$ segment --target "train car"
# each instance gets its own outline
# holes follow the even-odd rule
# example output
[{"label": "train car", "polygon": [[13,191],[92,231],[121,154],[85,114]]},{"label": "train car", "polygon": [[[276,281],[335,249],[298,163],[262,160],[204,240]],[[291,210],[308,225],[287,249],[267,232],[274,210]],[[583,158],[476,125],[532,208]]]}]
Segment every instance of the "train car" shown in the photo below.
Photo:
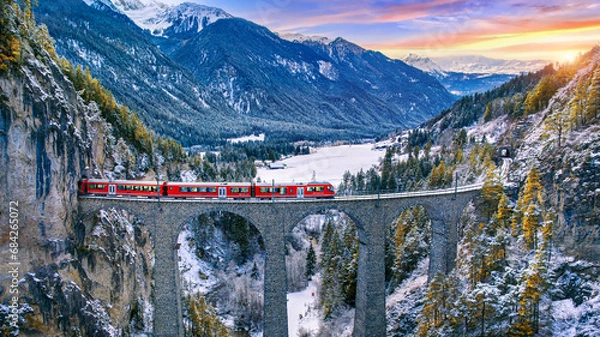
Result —
[{"label": "train car", "polygon": [[82,194],[86,194],[106,196],[131,196],[158,197],[160,193],[164,197],[166,182],[135,181],[114,181],[94,179],[84,179],[80,181],[79,192]]},{"label": "train car", "polygon": [[255,192],[254,197],[262,199],[267,199],[274,198],[278,199],[287,198],[296,198],[300,199],[305,198],[333,198],[335,194],[333,186],[327,182],[313,182],[309,183],[280,183],[275,185],[266,183],[258,184],[255,185]]},{"label": "train car", "polygon": [[304,195],[305,198],[334,198],[335,194],[333,185],[327,182],[311,182],[306,184]]},{"label": "train car", "polygon": [[252,184],[248,183],[186,183],[174,182],[167,184],[167,189],[166,194],[168,197],[179,198],[218,198],[223,199],[228,198],[243,199],[252,197]]},{"label": "train car", "polygon": [[258,183],[253,186],[254,188],[254,197],[261,199],[282,198],[303,198],[304,185],[300,184],[283,184],[279,183],[275,184],[263,183]]}]

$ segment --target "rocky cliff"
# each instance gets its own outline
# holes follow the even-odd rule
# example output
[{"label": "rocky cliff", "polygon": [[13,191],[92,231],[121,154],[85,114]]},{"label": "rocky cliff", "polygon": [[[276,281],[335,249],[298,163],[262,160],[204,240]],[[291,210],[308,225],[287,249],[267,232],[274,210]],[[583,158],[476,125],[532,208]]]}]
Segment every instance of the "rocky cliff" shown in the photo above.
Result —
[{"label": "rocky cliff", "polygon": [[0,77],[0,221],[0,329],[4,335],[39,336],[117,336],[127,332],[151,331],[152,312],[150,304],[153,252],[147,230],[132,217],[121,212],[111,211],[90,215],[82,221],[77,221],[77,182],[87,167],[102,171],[105,159],[113,156],[105,145],[111,127],[101,118],[95,103],[85,105],[72,85],[45,51],[33,42],[26,42],[24,38],[21,42],[20,61]]}]

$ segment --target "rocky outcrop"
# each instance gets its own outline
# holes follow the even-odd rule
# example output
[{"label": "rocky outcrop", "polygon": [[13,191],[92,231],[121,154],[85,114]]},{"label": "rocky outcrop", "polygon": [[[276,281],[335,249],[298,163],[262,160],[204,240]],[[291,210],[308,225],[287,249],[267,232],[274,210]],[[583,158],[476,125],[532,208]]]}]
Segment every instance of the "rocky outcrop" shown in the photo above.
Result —
[{"label": "rocky outcrop", "polygon": [[[72,85],[46,53],[23,43],[20,66],[0,76],[0,192],[0,260],[3,266],[0,270],[0,330],[6,335],[18,332],[22,336],[116,336],[135,331],[142,333],[151,329],[152,313],[150,303],[152,262],[153,254],[147,230],[127,214],[100,213],[82,222],[77,222],[77,183],[87,167],[102,171],[104,160],[112,155],[105,143],[110,126],[102,119],[95,104],[85,105]],[[11,228],[7,225],[11,218],[15,226]],[[12,262],[11,269],[3,268]]]}]

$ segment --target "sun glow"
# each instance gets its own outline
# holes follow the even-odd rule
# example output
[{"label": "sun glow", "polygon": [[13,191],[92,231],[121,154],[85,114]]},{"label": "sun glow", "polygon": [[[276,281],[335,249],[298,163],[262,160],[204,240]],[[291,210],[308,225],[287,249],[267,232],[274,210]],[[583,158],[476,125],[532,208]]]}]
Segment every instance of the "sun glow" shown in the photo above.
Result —
[{"label": "sun glow", "polygon": [[579,52],[573,51],[565,51],[560,54],[560,62],[570,63],[574,62],[579,54]]}]

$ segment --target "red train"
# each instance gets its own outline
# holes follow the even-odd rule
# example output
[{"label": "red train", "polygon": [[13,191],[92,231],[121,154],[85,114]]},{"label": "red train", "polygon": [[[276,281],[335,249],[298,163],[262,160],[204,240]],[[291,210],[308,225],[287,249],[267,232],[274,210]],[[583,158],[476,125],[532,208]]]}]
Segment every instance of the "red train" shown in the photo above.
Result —
[{"label": "red train", "polygon": [[205,182],[199,183],[167,182],[135,181],[120,180],[116,181],[93,179],[82,179],[79,183],[79,195],[120,196],[186,198],[246,199],[250,198],[267,199],[275,198],[279,199],[286,198],[333,198],[335,194],[333,185],[327,182],[293,183],[279,183],[275,184],[263,183],[209,183]]}]

